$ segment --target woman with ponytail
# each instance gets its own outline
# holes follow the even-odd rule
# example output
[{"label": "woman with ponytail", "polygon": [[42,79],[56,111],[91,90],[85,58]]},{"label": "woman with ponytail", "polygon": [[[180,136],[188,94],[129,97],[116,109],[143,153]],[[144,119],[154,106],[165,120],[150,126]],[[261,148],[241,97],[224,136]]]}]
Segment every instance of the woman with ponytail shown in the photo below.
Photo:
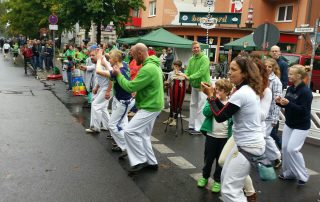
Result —
[{"label": "woman with ponytail", "polygon": [[311,125],[311,107],[313,96],[311,90],[307,87],[303,81],[307,75],[306,71],[304,66],[300,65],[293,65],[289,70],[289,74],[288,76],[289,80],[293,85],[288,88],[284,99],[279,96],[275,98],[276,104],[285,109],[285,124],[283,129],[282,140],[282,151],[283,155],[282,157],[283,161],[282,166],[282,171],[278,178],[284,180],[290,180],[294,179],[297,180],[297,184],[300,186],[305,184],[309,179],[309,175],[306,169],[305,162],[302,154],[300,151],[309,132]]}]

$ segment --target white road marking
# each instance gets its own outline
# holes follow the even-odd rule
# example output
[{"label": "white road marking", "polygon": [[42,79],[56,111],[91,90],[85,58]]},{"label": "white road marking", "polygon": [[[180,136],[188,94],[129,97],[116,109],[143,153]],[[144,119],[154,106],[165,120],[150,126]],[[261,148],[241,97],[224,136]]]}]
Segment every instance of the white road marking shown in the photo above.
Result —
[{"label": "white road marking", "polygon": [[159,140],[152,136],[151,137],[151,141],[154,142],[158,142]]},{"label": "white road marking", "polygon": [[168,154],[175,153],[175,152],[165,145],[163,144],[153,144],[152,146],[159,152],[163,154]]},{"label": "white road marking", "polygon": [[310,169],[307,168],[307,173],[308,171],[309,175],[319,175],[319,173]]},{"label": "white road marking", "polygon": [[168,157],[168,158],[172,163],[176,164],[179,168],[184,169],[192,169],[197,168],[189,162],[187,160],[180,156],[175,156],[177,157]]}]

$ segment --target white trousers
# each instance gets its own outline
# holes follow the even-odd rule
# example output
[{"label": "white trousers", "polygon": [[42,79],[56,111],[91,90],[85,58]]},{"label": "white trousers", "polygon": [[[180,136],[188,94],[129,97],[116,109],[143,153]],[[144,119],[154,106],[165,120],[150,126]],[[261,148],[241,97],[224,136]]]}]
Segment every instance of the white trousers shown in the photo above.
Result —
[{"label": "white trousers", "polygon": [[203,108],[205,104],[206,99],[206,95],[203,93],[202,93],[200,89],[194,88],[192,86],[190,105],[190,109],[189,124],[189,128],[192,128],[196,130],[196,131],[200,131],[201,126],[205,119],[204,115],[202,113]]},{"label": "white trousers", "polygon": [[287,125],[284,125],[282,137],[282,143],[283,161],[282,168],[283,176],[287,178],[295,178],[306,182],[309,178],[309,174],[308,174],[305,166],[305,162],[302,154],[300,151],[308,134],[309,134],[309,130],[301,130],[289,128]]},{"label": "white trousers", "polygon": [[281,159],[281,153],[276,144],[274,140],[270,135],[272,131],[273,127],[272,126],[272,121],[265,121],[266,125],[266,131],[265,135],[266,147],[265,155],[266,155],[268,159],[272,161],[277,159]]},{"label": "white trousers", "polygon": [[[232,149],[227,158],[223,167],[221,178],[222,185],[221,190],[221,194],[224,202],[247,202],[247,198],[245,196],[243,192],[243,188],[245,184],[246,177],[249,175],[251,166],[249,161],[245,157],[242,153],[239,152],[236,145]],[[248,152],[255,155],[262,155],[264,152],[264,148],[241,148]]]},{"label": "white trousers", "polygon": [[120,100],[120,101],[114,97],[113,96],[112,109],[112,113],[110,117],[109,124],[109,130],[113,138],[117,144],[121,149],[121,150],[125,150],[126,146],[124,136],[124,128],[128,123],[128,118],[127,114],[129,110],[133,107],[135,103],[134,99],[126,101],[124,100]]},{"label": "white trousers", "polygon": [[151,135],[152,131],[156,118],[161,112],[149,112],[145,110],[139,110],[135,115],[130,121],[129,124],[125,127],[124,132],[125,142],[127,146],[127,151],[129,160],[132,167],[138,164],[147,162],[150,165],[158,164],[152,148],[151,141]]},{"label": "white trousers", "polygon": [[[223,167],[226,159],[229,154],[236,144],[232,135],[228,140],[223,149],[220,155],[218,162],[221,167]],[[245,178],[244,189],[246,196],[250,196],[254,194],[255,192],[255,190],[252,181],[251,177],[249,175]],[[238,151],[237,148],[236,150]]]},{"label": "white trousers", "polygon": [[107,100],[106,101],[105,96],[107,88],[107,87],[100,87],[97,93],[98,94],[93,95],[93,99],[91,107],[91,111],[90,128],[97,131],[100,131],[101,125],[101,123],[104,128],[108,128],[108,124],[110,117],[108,110],[109,100],[111,99]]}]

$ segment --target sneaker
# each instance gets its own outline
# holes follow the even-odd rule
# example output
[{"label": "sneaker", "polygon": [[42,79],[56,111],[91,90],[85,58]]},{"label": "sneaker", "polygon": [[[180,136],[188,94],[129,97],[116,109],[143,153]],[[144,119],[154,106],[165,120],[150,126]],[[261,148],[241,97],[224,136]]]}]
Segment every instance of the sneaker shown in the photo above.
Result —
[{"label": "sneaker", "polygon": [[197,183],[197,186],[201,188],[205,187],[207,185],[208,181],[208,179],[206,179],[202,177],[202,178],[199,179]]},{"label": "sneaker", "polygon": [[303,186],[307,183],[305,181],[299,180],[297,182],[298,187],[299,186]]},{"label": "sneaker", "polygon": [[103,127],[101,127],[101,130],[104,131],[108,131],[110,129]]},{"label": "sneaker", "polygon": [[89,129],[85,129],[85,132],[88,133],[99,133],[99,131],[94,130],[90,128]]},{"label": "sneaker", "polygon": [[253,194],[249,196],[245,196],[247,197],[247,201],[250,202],[257,202],[257,197],[256,193]]},{"label": "sneaker", "polygon": [[176,126],[176,119],[172,119],[171,124],[170,122],[169,126]]},{"label": "sneaker", "polygon": [[282,174],[279,174],[278,177],[279,179],[284,180],[295,180],[295,178],[286,177]]},{"label": "sneaker", "polygon": [[211,191],[215,193],[219,193],[221,189],[221,184],[217,182],[215,182],[212,184]]},{"label": "sneaker", "polygon": [[281,167],[282,163],[281,159],[276,159],[274,162],[274,168],[278,169],[279,168]]}]

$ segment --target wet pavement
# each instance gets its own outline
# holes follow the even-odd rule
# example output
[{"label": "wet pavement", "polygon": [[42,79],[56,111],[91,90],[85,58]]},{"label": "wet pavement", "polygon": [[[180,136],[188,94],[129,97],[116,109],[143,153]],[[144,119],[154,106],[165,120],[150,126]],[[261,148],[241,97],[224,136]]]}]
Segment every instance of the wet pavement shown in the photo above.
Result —
[{"label": "wet pavement", "polygon": [[[220,201],[220,194],[214,194],[207,189],[200,189],[196,187],[196,179],[200,176],[203,163],[203,155],[204,137],[178,133],[175,137],[175,128],[169,127],[166,134],[164,131],[165,125],[161,123],[168,118],[167,110],[161,113],[155,124],[152,141],[155,153],[159,163],[159,170],[155,172],[146,170],[132,177],[126,177],[126,171],[129,167],[128,160],[118,161],[118,153],[111,152],[111,140],[106,138],[108,132],[103,132],[98,135],[93,136],[85,134],[84,129],[89,126],[90,116],[90,108],[86,108],[86,98],[81,96],[72,96],[71,92],[66,91],[67,86],[61,81],[40,81],[18,74],[23,72],[22,68],[8,66],[7,63],[0,62],[2,68],[13,68],[9,70],[0,70],[0,93],[11,97],[10,92],[19,96],[31,96],[41,99],[50,99],[44,106],[34,103],[36,106],[24,113],[31,117],[37,116],[39,120],[34,123],[34,129],[28,133],[24,131],[25,135],[31,133],[36,137],[44,137],[46,146],[50,148],[50,152],[40,153],[41,159],[33,158],[33,163],[41,165],[45,158],[47,163],[53,156],[65,155],[70,158],[66,159],[61,157],[55,158],[53,162],[59,165],[69,161],[71,170],[82,171],[77,177],[71,177],[69,172],[60,172],[57,179],[47,177],[46,174],[56,173],[60,166],[44,166],[42,171],[47,179],[41,180],[41,176],[16,169],[26,177],[18,182],[27,183],[34,176],[39,177],[39,181],[45,184],[46,192],[42,194],[33,192],[31,188],[25,185],[12,187],[6,185],[10,182],[10,168],[18,166],[13,162],[3,167],[0,158],[0,169],[4,168],[9,174],[1,175],[0,188],[0,195],[5,197],[6,201],[18,201],[9,199],[18,199],[14,196],[22,196],[31,190],[36,201],[68,201],[128,201],[120,197],[106,196],[106,193],[94,190],[94,186],[106,192],[117,192],[113,195],[126,195],[133,201]],[[320,147],[306,143],[302,150],[308,168],[312,174],[308,183],[303,187],[297,187],[295,182],[285,182],[278,180],[271,182],[261,182],[252,170],[252,176],[257,193],[259,201],[291,201],[318,201],[320,188],[320,160],[318,156]],[[14,136],[23,130],[17,126],[10,135],[0,135],[0,151],[4,152],[6,161],[23,158],[22,153],[15,153],[11,156],[6,152],[5,145],[12,137],[20,139]],[[188,97],[184,104],[182,113],[185,117],[183,121],[184,127],[187,127],[188,109]],[[17,74],[13,85],[2,76],[2,73]],[[7,104],[5,99],[1,99],[0,106],[7,116],[10,116],[9,110],[2,108]],[[16,146],[20,146],[26,143],[25,147],[34,145],[29,142],[21,142]],[[52,138],[52,130],[58,136],[59,142]],[[88,196],[91,192],[95,197],[77,197],[77,195],[83,196],[85,192]],[[48,109],[53,112],[49,115],[40,113]],[[41,198],[49,192],[51,193],[51,198]],[[58,188],[59,187],[68,189],[68,194]],[[48,123],[49,117],[53,117],[55,121]],[[83,158],[83,154],[87,167],[83,168]],[[21,88],[25,82],[29,82],[26,88]],[[3,131],[4,126],[2,121],[0,129]],[[20,119],[21,124],[28,119]],[[14,190],[22,187],[27,190]],[[38,191],[42,188],[36,187],[34,191]],[[23,152],[26,148],[18,148]],[[129,195],[136,192],[137,196]],[[10,83],[8,87],[2,84]],[[79,157],[81,161],[74,162]],[[93,158],[88,162],[88,157]],[[23,103],[15,103],[19,106]],[[7,120],[6,125],[11,123]],[[93,172],[97,174],[92,177]],[[7,194],[3,195],[5,189]],[[16,68],[20,71],[12,70]]]}]

